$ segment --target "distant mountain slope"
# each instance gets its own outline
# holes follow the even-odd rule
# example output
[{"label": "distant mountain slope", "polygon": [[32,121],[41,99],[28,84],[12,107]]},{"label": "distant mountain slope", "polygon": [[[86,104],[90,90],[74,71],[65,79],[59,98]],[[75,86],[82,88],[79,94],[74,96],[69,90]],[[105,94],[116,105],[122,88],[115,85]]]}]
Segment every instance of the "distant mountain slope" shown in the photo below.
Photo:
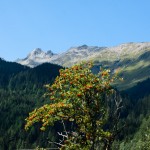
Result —
[{"label": "distant mountain slope", "polygon": [[50,83],[55,79],[58,74],[59,76],[59,70],[63,68],[63,67],[56,64],[46,63],[41,64],[36,67],[32,68],[19,64],[15,62],[8,62],[0,58],[0,88],[13,90],[16,89],[24,90],[26,87],[26,89],[30,87],[30,86],[34,87],[35,84],[37,88],[38,87],[43,87],[44,84],[46,84]]},{"label": "distant mountain slope", "polygon": [[6,87],[8,84],[11,77],[16,74],[22,71],[28,70],[30,68],[26,66],[23,66],[15,62],[7,62],[4,60],[0,58],[0,87]]},{"label": "distant mountain slope", "polygon": [[148,79],[138,83],[137,85],[131,88],[126,90],[126,91],[123,92],[128,93],[129,96],[133,99],[135,99],[135,101],[140,98],[144,98],[142,97],[147,96],[150,94],[150,78],[148,78]]},{"label": "distant mountain slope", "polygon": [[[119,75],[124,78],[124,81],[119,83],[118,83],[117,87],[121,90],[124,90],[132,87],[137,84],[137,83],[142,81],[145,80],[150,77],[150,43],[127,43],[129,44],[124,44],[119,46],[119,47],[113,48],[109,51],[106,50],[102,52],[101,60],[99,55],[92,60],[95,62],[96,66],[101,66],[112,69],[112,71],[119,71]],[[108,58],[107,60],[105,59]]]},{"label": "distant mountain slope", "polygon": [[66,51],[66,52],[59,54],[54,54],[50,51],[45,52],[38,48],[33,50],[25,59],[19,59],[15,62],[17,62],[23,65],[28,65],[26,66],[34,67],[42,63],[46,62],[50,62],[64,66],[70,66],[77,63],[82,62],[80,61],[95,60],[100,62],[105,61],[109,61],[111,62],[115,61],[126,60],[136,58],[145,53],[150,51],[150,43],[146,42],[148,43],[130,43],[122,44],[118,46],[107,48],[109,47],[105,47],[89,46],[85,45],[77,47],[73,47]]},{"label": "distant mountain slope", "polygon": [[69,50],[61,54],[54,54],[50,51],[45,52],[38,48],[33,50],[26,58],[22,59],[20,59],[16,60],[16,62],[26,66],[33,67],[38,66],[38,65],[43,63],[48,62],[61,65],[63,66],[67,66],[67,67],[82,61],[85,60],[87,61],[88,60],[93,56],[93,57],[102,51],[102,50],[106,48],[104,47],[90,46],[84,45],[83,46],[75,47],[70,48]]},{"label": "distant mountain slope", "polygon": [[9,86],[12,89],[16,89],[20,88],[20,89],[24,90],[24,88],[30,88],[31,85],[34,89],[36,85],[36,88],[41,88],[42,86],[42,89],[44,85],[53,82],[57,75],[58,77],[59,73],[59,70],[63,68],[62,67],[58,65],[54,64],[46,63],[44,63],[34,68],[31,68],[23,72],[21,72],[12,77],[10,81]]},{"label": "distant mountain slope", "polygon": [[99,71],[99,66],[104,66],[102,67],[111,68],[113,72],[114,71],[119,70],[120,72],[120,76],[124,77],[124,82],[120,83],[118,83],[117,87],[122,90],[129,88],[135,85],[139,82],[145,80],[149,77],[150,77],[150,42],[145,42],[141,43],[127,43],[123,44],[113,47],[105,47],[89,46],[85,45],[77,47],[73,47],[71,48],[67,51],[61,54],[53,54],[50,50],[50,55],[48,55],[48,52],[44,52],[40,49],[36,49],[31,52],[28,56],[28,57],[22,60],[21,59],[17,61],[18,63],[32,67],[36,66],[44,62],[50,62],[56,64],[57,64],[68,67],[81,62],[82,61],[93,61],[95,64],[95,72],[97,72],[97,68]]},{"label": "distant mountain slope", "polygon": [[16,61],[17,63],[31,67],[31,68],[39,65],[43,63],[50,62],[51,62],[51,59],[55,57],[53,56],[57,55],[51,52],[53,51],[50,50],[46,52],[43,51],[39,48],[34,49],[29,55],[28,53],[28,56],[26,58],[22,59],[17,59]]},{"label": "distant mountain slope", "polygon": [[51,141],[57,137],[54,134],[54,128],[50,128],[46,133],[40,132],[38,129],[34,128],[27,133],[24,129],[25,123],[25,119],[28,115],[33,109],[43,105],[44,103],[48,103],[50,102],[49,98],[43,98],[44,93],[46,92],[46,88],[42,86],[53,82],[55,78],[59,75],[59,71],[62,67],[58,65],[47,63],[42,64],[34,68],[26,67],[16,63],[10,62],[5,61],[0,59],[0,116],[1,114],[0,121],[0,150],[4,150],[27,149],[35,149],[35,146],[45,147],[50,145],[47,140],[43,140],[49,137]]},{"label": "distant mountain slope", "polygon": [[69,67],[75,64],[79,63],[83,61],[87,61],[91,60],[97,56],[99,54],[106,49],[107,49],[106,47],[102,47],[92,46],[82,45],[84,46],[74,47],[70,48],[69,50],[61,54],[60,54],[52,60],[53,63],[60,64],[60,65]]}]

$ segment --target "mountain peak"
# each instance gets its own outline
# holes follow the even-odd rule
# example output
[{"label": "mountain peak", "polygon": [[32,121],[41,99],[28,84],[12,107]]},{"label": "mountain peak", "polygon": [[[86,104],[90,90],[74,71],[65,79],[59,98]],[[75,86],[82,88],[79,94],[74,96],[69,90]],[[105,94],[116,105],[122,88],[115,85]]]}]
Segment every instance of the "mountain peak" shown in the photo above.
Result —
[{"label": "mountain peak", "polygon": [[45,54],[44,50],[43,52],[41,48],[37,48],[33,50],[28,54],[27,58],[24,59],[32,59],[39,58],[40,56],[40,58],[44,56]]},{"label": "mountain peak", "polygon": [[[32,67],[34,67],[38,65],[43,63],[48,62],[61,65],[68,67],[74,64],[79,63],[82,61],[85,61],[90,60],[100,62],[111,61],[116,61],[120,60],[125,61],[129,59],[132,60],[135,58],[138,58],[143,60],[143,58],[145,59],[149,58],[148,55],[150,53],[143,54],[146,52],[150,50],[150,42],[145,42],[147,43],[126,43],[112,47],[106,47],[90,46],[84,45],[73,47],[72,47],[65,52],[60,54],[55,54],[50,50],[49,50],[46,52],[41,49],[42,48],[37,48],[32,51],[31,52],[25,59],[21,59],[17,60],[18,63]],[[143,55],[140,57],[138,56]]]},{"label": "mountain peak", "polygon": [[4,61],[6,60],[0,57],[0,61]]},{"label": "mountain peak", "polygon": [[31,52],[30,54],[37,55],[41,54],[43,52],[41,48],[36,48],[32,51]]},{"label": "mountain peak", "polygon": [[88,46],[84,44],[84,45],[77,47],[78,50],[85,49],[89,48],[88,47]]},{"label": "mountain peak", "polygon": [[49,49],[46,53],[48,56],[53,57],[51,56],[56,55],[50,50]]},{"label": "mountain peak", "polygon": [[16,62],[21,63],[19,64],[26,65],[32,67],[34,67],[41,64],[46,62],[50,62],[51,59],[53,55],[56,55],[50,50],[49,50],[46,52],[45,52],[40,48],[36,48],[30,52],[26,58],[22,59],[17,59]]}]

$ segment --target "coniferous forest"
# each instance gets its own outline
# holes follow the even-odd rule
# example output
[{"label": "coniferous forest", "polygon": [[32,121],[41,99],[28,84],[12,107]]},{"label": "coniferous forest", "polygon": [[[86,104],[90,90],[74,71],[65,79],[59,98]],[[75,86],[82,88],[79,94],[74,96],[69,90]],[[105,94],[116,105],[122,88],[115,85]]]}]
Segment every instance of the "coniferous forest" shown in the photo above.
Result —
[{"label": "coniferous forest", "polygon": [[[7,62],[1,59],[0,60],[0,123],[0,149],[4,150],[23,149],[34,149],[38,147],[48,148],[52,148],[52,144],[48,141],[57,141],[58,137],[57,132],[61,130],[61,125],[57,122],[53,127],[49,126],[44,132],[40,130],[41,123],[37,123],[33,126],[27,131],[25,131],[25,118],[27,118],[30,112],[37,108],[38,108],[45,104],[49,104],[50,102],[49,98],[44,95],[46,92],[45,84],[52,84],[57,76],[59,75],[59,70],[63,68],[63,67],[57,65],[46,63],[33,68],[26,67],[18,64],[17,63]],[[124,91],[119,91],[122,98],[122,104],[123,108],[121,110],[119,122],[120,126],[123,126],[122,130],[118,134],[113,143],[111,149],[118,150],[146,150],[150,149],[150,85],[150,80],[149,77],[146,81],[140,82],[135,86],[131,88]]]}]

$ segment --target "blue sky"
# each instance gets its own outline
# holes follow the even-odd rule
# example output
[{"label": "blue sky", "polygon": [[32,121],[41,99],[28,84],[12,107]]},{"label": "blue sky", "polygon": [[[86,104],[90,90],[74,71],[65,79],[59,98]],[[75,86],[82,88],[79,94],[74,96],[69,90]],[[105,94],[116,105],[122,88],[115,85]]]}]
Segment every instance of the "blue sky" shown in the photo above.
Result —
[{"label": "blue sky", "polygon": [[1,0],[0,3],[0,56],[6,60],[13,61],[18,58],[24,58],[29,52],[35,48],[40,48],[44,50],[51,50],[56,53],[60,53],[68,49],[73,46],[79,46],[85,44],[92,46],[114,46],[118,45],[122,43],[131,42],[150,42],[150,0]]}]

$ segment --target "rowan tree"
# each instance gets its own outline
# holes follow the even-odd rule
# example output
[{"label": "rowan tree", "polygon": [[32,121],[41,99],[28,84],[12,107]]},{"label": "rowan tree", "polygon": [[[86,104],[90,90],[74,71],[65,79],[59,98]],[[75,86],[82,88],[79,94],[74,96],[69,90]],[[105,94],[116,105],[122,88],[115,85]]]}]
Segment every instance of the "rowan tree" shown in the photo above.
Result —
[{"label": "rowan tree", "polygon": [[[108,122],[109,116],[109,110],[108,105],[109,101],[108,97],[114,93],[114,91],[111,85],[114,81],[116,77],[110,75],[110,70],[106,69],[100,70],[99,74],[93,74],[91,70],[93,66],[92,63],[81,63],[83,64],[76,65],[70,68],[65,69],[60,71],[60,75],[57,77],[52,85],[46,85],[48,92],[47,94],[50,98],[50,104],[46,104],[30,113],[28,118],[26,118],[27,124],[26,122],[25,130],[29,129],[33,124],[37,122],[41,122],[42,124],[40,129],[44,131],[47,126],[53,126],[55,122],[62,122],[64,127],[64,131],[58,134],[63,137],[59,142],[55,142],[61,150],[74,150],[78,149],[85,150],[93,150],[97,149],[97,144],[102,143],[106,150],[108,147],[108,143],[103,141],[108,141],[110,142],[113,135],[108,129],[104,127]],[[66,121],[72,122],[74,127],[70,131],[66,129],[65,124]]]}]

